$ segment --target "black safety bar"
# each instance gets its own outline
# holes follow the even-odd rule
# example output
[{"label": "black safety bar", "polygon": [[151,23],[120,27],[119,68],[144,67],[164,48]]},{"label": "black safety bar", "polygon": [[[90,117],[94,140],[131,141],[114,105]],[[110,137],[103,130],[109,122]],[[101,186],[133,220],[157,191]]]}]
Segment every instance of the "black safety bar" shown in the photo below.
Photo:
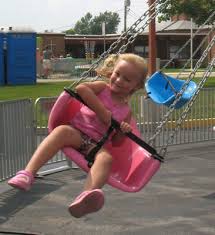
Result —
[{"label": "black safety bar", "polygon": [[[109,137],[113,130],[118,129],[116,130],[120,130],[120,123],[114,119],[112,118],[110,127],[101,140],[97,143],[96,147],[95,147],[90,151],[86,157],[86,159],[88,162],[88,167],[91,167],[94,161],[96,153],[99,151]],[[125,133],[126,136],[146,150],[152,155],[152,157],[160,161],[160,162],[164,162],[164,157],[158,154],[156,150],[155,149],[140,138],[131,132],[127,132],[129,133]],[[87,105],[79,95],[75,92],[68,88],[64,88],[64,90],[74,98],[81,102],[82,103],[87,106]]]}]

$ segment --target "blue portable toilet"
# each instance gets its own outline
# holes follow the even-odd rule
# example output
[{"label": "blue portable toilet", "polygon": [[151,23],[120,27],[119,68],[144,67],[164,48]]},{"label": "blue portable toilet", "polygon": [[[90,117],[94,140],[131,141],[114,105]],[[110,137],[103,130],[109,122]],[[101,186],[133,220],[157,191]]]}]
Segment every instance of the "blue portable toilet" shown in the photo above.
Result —
[{"label": "blue portable toilet", "polygon": [[21,85],[36,84],[36,33],[30,31],[12,30],[7,31],[7,59],[6,63],[7,75],[7,84],[12,85]]},{"label": "blue portable toilet", "polygon": [[5,80],[4,65],[4,34],[0,32],[0,85],[4,85],[5,84]]}]

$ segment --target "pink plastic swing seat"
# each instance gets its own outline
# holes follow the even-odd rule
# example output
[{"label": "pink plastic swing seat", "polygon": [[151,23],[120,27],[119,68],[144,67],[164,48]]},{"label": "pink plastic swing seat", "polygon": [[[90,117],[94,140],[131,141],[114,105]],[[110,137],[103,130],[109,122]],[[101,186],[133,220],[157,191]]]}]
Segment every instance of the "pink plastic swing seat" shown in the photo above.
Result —
[{"label": "pink plastic swing seat", "polygon": [[[160,167],[160,161],[150,156],[152,155],[144,149],[128,138],[127,137],[119,147],[114,147],[109,144],[107,148],[113,156],[113,160],[112,169],[107,183],[112,186],[120,190],[127,192],[136,192],[141,190],[145,186]],[[65,124],[69,124],[75,113],[79,111],[81,103],[64,91],[58,98],[53,107],[50,114],[49,118],[48,127],[50,132],[57,126]],[[71,147],[66,147],[62,149],[62,150],[67,157],[73,161],[82,169],[88,173],[89,170],[86,159],[77,151]],[[132,120],[131,124],[133,128],[133,133],[138,136],[141,136],[137,128],[134,120]]]}]

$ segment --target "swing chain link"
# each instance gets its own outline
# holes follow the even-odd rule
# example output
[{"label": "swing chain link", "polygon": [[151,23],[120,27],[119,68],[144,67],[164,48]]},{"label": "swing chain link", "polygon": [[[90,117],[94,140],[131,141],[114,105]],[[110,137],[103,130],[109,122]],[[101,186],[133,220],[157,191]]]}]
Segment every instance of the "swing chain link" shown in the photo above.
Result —
[{"label": "swing chain link", "polygon": [[[215,15],[215,11],[212,12],[212,13],[206,20],[198,29],[193,35],[192,38],[191,38],[187,41],[186,42],[174,55],[162,68],[161,70],[165,69],[167,67],[172,63],[174,59],[176,59],[179,55],[186,47],[190,42],[191,44],[191,39],[192,41],[194,37],[198,34],[199,34],[202,29],[204,29],[204,27]],[[212,29],[214,28],[213,26]]]},{"label": "swing chain link", "polygon": [[[175,108],[175,104],[179,101],[182,95],[186,89],[189,83],[194,77],[197,71],[201,65],[211,49],[214,43],[214,38],[213,38],[208,46],[203,53],[201,57],[197,62],[195,67],[193,71],[190,73],[188,78],[182,87],[179,93],[177,94],[175,99],[173,103],[170,105],[169,110],[164,116],[161,122],[157,127],[155,130],[155,134],[150,138],[149,143],[149,144],[154,145],[155,141],[155,138],[161,133],[162,129],[162,128],[166,123],[167,122],[170,115],[171,115]],[[193,36],[194,38],[200,31],[200,30],[204,28],[204,27],[215,14],[215,12],[213,12],[200,28],[199,28]],[[186,47],[191,40],[192,39],[188,40],[176,54],[162,69],[169,65],[174,58]],[[193,56],[197,53],[200,48],[200,45],[199,46],[195,51],[193,55]],[[214,27],[214,25],[208,34],[208,35],[213,31]],[[170,138],[173,140],[174,135],[170,135]],[[179,77],[181,73],[177,76],[177,78]],[[203,39],[203,41],[201,44],[202,45],[204,41]],[[207,37],[206,35],[205,39],[205,41]],[[185,66],[187,65],[189,61],[188,61],[186,65]],[[166,150],[163,152],[166,153]],[[167,144],[167,146],[166,149],[168,146]]]},{"label": "swing chain link", "polygon": [[[91,64],[90,68],[86,71],[82,73],[81,78],[73,83],[69,88],[73,87],[79,84],[83,80],[87,79],[90,73],[96,69],[100,64],[104,60],[119,47],[119,45],[127,40],[127,43],[121,46],[116,54],[117,55],[121,53],[125,52],[129,45],[133,43],[139,34],[143,32],[150,23],[159,14],[161,7],[165,7],[165,4],[169,2],[167,0],[161,4],[159,0],[156,0],[140,18],[126,31],[121,34],[117,41],[113,42],[107,51],[103,52],[97,60]],[[194,77],[197,71],[208,54],[213,45],[215,40],[215,35],[203,53],[201,57],[197,62],[193,71],[190,73],[188,78],[184,84],[180,92],[176,96],[174,102],[170,105],[169,109],[160,122],[160,124],[155,128],[155,133],[149,140],[149,144],[153,145],[157,136],[161,133],[162,128],[168,120],[168,118],[175,108],[175,104],[179,101],[183,93],[187,87],[189,83]],[[193,104],[194,100],[192,99],[188,103],[182,117],[177,121],[177,127],[175,128],[175,132],[180,128],[181,123],[187,115],[189,111]],[[161,70],[167,67],[176,57],[188,44],[191,40],[187,41],[174,56],[174,57],[163,66]],[[161,148],[162,156],[165,156],[167,149],[168,145],[173,141],[174,134],[172,133],[169,138],[165,147]],[[192,38],[196,36],[200,31],[214,15],[215,13],[214,11],[212,14],[204,23],[195,33]],[[195,93],[193,98],[197,96],[202,87],[198,86],[197,90]],[[147,16],[149,17],[142,26],[136,29],[141,22],[144,21]],[[205,82],[210,73],[207,71],[211,68],[207,68],[209,69],[205,72]],[[155,9],[158,4],[160,4],[159,9]],[[98,76],[94,79],[96,80],[101,76]],[[213,67],[214,62],[212,63],[211,67]],[[180,74],[176,77],[178,78]],[[168,141],[171,140],[171,142]]]},{"label": "swing chain link", "polygon": [[[213,46],[215,42],[215,35],[210,42],[200,58],[197,62],[194,69],[192,71],[189,75],[181,90],[180,91],[176,96],[174,101],[170,106],[168,111],[163,117],[160,123],[161,124],[157,126],[155,130],[155,134],[149,139],[149,144],[155,143],[154,142],[157,136],[161,133],[162,129],[162,128],[167,122],[170,115],[174,111],[175,107],[175,104],[180,100],[181,96],[187,87],[189,83],[194,77],[197,71],[203,62],[206,57]],[[199,93],[199,90],[201,90],[201,87],[198,85],[197,89],[194,95],[195,97],[197,92]],[[189,112],[189,110],[185,110],[187,111],[185,115]],[[168,146],[167,144],[166,149]],[[164,152],[166,152],[165,150]],[[207,70],[206,71],[207,73]]]},{"label": "swing chain link", "polygon": [[211,34],[211,32],[212,34],[215,28],[215,26],[214,24],[211,28],[211,29],[204,38],[193,53],[193,55],[191,56],[193,57],[188,60],[187,61],[184,65],[180,70],[180,71],[177,75],[176,79],[180,78],[180,76],[185,69],[191,61],[191,59],[194,58],[194,57],[206,42],[207,39],[208,41],[208,38]]},{"label": "swing chain link", "polygon": [[[97,60],[91,64],[90,68],[86,71],[82,73],[81,78],[77,81],[74,82],[68,87],[71,88],[77,85],[82,81],[88,78],[90,73],[91,72],[95,70],[101,63],[103,61],[112,53],[119,47],[119,45],[127,40],[128,42],[120,47],[116,55],[121,54],[119,53],[125,52],[129,45],[133,43],[139,34],[144,31],[144,30],[155,17],[159,14],[161,8],[164,7],[168,0],[167,0],[163,3],[159,3],[159,0],[156,0],[145,12],[140,18],[138,18],[128,30],[121,34],[117,41],[113,42],[107,51],[103,52]],[[149,17],[146,21],[143,26],[138,28],[136,31],[136,29],[140,23],[141,23],[145,20],[148,15]],[[158,4],[160,4],[158,9],[156,9],[156,8]],[[94,79],[96,80],[100,77],[98,76]],[[133,33],[136,32],[135,34]]]},{"label": "swing chain link", "polygon": [[181,124],[184,120],[189,112],[199,93],[210,75],[215,64],[215,57],[213,57],[212,61],[209,63],[207,68],[200,83],[198,84],[198,88],[195,93],[193,97],[191,99],[187,104],[179,119],[176,122],[176,126],[175,128],[170,135],[170,136],[167,140],[167,142],[165,146],[160,149],[159,153],[161,156],[165,156],[167,151],[168,145],[172,143],[173,143],[174,137],[174,136],[180,128]]}]

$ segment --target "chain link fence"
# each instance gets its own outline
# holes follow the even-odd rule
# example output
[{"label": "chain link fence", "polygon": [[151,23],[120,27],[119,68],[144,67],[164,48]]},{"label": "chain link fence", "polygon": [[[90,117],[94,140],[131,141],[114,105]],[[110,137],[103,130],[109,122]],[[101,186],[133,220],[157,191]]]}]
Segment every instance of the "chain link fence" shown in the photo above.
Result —
[{"label": "chain link fence", "polygon": [[[48,79],[46,78],[53,79],[71,79],[75,78],[76,79],[81,77],[82,73],[87,71],[90,67],[93,62],[93,60],[81,59],[75,59],[71,57],[68,57],[64,58],[55,58],[48,60],[38,61],[37,68],[39,68],[37,71],[37,77],[39,78]],[[91,71],[89,75],[89,77],[95,77],[96,74],[95,71]]]},{"label": "chain link fence", "polygon": [[[0,102],[0,136],[1,140],[0,145],[0,182],[13,176],[16,172],[24,167],[31,157],[32,153],[48,134],[47,124],[50,111],[57,97],[46,98],[41,96],[34,104],[31,100],[23,100]],[[212,140],[215,140],[215,88],[205,88],[202,89],[191,110],[179,129],[170,145],[174,145],[194,143]],[[149,99],[145,99],[143,93],[139,92],[138,94],[134,95],[131,101],[132,110],[143,139],[148,142],[155,131],[157,126],[165,113],[167,112],[167,108],[163,106],[158,106],[153,103]],[[171,133],[175,131],[177,124],[176,122],[183,112],[183,108],[174,111],[166,124],[162,128],[162,130],[155,140],[154,144],[157,148],[165,145]],[[40,173],[49,173],[71,167],[76,167],[74,164],[67,160],[66,156],[60,151],[40,170]]]}]

